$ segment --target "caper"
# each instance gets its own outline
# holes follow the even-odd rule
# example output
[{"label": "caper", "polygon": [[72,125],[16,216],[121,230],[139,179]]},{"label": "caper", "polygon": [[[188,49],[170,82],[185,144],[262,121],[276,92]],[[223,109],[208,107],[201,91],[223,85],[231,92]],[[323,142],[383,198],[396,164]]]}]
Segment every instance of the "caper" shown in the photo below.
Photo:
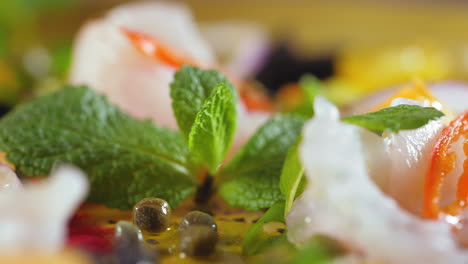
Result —
[{"label": "caper", "polygon": [[122,264],[139,263],[154,263],[157,259],[157,253],[153,250],[149,249],[144,243],[143,236],[139,228],[130,222],[124,221],[119,221],[116,226],[115,235],[115,243],[114,252],[116,260],[116,263]]},{"label": "caper", "polygon": [[144,198],[134,206],[133,211],[133,221],[141,230],[152,233],[161,232],[167,229],[171,212],[171,209],[168,203],[164,200],[157,198]]},{"label": "caper", "polygon": [[120,244],[131,245],[136,245],[140,243],[143,239],[143,236],[140,230],[135,225],[130,222],[126,221],[119,221],[116,225],[115,232],[115,236],[116,242]]},{"label": "caper", "polygon": [[190,212],[184,217],[179,225],[179,231],[184,231],[188,226],[193,225],[203,225],[211,227],[214,231],[217,231],[217,226],[214,220],[209,214],[199,211],[194,211]]},{"label": "caper", "polygon": [[210,255],[214,251],[216,244],[218,240],[218,235],[216,231],[214,231],[212,227],[205,225],[189,225],[181,234],[181,240],[179,246],[180,251],[188,255],[195,256],[205,256]]}]

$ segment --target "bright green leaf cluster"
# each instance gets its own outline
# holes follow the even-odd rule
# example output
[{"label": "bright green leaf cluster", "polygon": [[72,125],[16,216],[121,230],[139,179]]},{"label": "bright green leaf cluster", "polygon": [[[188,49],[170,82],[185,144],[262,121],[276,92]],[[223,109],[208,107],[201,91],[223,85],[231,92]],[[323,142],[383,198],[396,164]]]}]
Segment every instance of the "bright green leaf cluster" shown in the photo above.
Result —
[{"label": "bright green leaf cluster", "polygon": [[58,163],[71,163],[85,170],[89,177],[91,188],[89,201],[128,210],[135,202],[145,197],[159,197],[165,199],[174,207],[195,191],[197,174],[201,168],[208,169],[210,176],[221,175],[220,186],[216,186],[228,203],[252,210],[268,207],[283,198],[278,186],[281,169],[288,147],[294,143],[305,119],[294,116],[277,116],[265,124],[250,140],[223,170],[221,165],[232,142],[236,128],[236,94],[233,87],[225,77],[215,70],[203,70],[184,65],[176,75],[171,87],[174,112],[182,134],[154,126],[150,121],[145,122],[134,120],[109,103],[106,98],[85,87],[67,87],[55,93],[41,97],[17,109],[0,121],[0,150],[8,153],[7,158],[17,166],[19,173],[28,176],[46,175]]},{"label": "bright green leaf cluster", "polygon": [[134,120],[109,103],[106,98],[85,87],[67,87],[55,93],[40,98],[15,110],[0,121],[0,149],[8,153],[7,158],[16,165],[19,174],[29,176],[47,175],[55,165],[62,163],[71,163],[85,170],[91,183],[90,201],[104,204],[110,207],[125,209],[131,208],[139,199],[150,196],[160,197],[167,200],[172,206],[176,206],[185,198],[195,191],[194,180],[187,169],[188,151],[180,134],[166,129],[155,127],[152,123]]},{"label": "bright green leaf cluster", "polygon": [[289,115],[281,115],[273,118],[258,130],[245,146],[240,150],[226,167],[220,170],[220,164],[224,159],[232,141],[236,126],[236,113],[235,94],[231,85],[224,76],[213,70],[203,70],[188,66],[184,66],[175,76],[175,80],[171,85],[171,93],[173,100],[173,106],[180,130],[187,134],[188,146],[193,159],[196,163],[208,168],[211,175],[220,174],[220,184],[219,188],[221,196],[232,206],[255,210],[269,207],[276,202],[284,199],[279,189],[279,177],[284,159],[288,149],[294,142],[299,134],[305,120],[300,117]]},{"label": "bright green leaf cluster", "polygon": [[233,86],[227,79],[218,72],[214,70],[203,70],[189,66],[184,66],[175,75],[174,81],[171,85],[171,94],[173,101],[172,105],[180,130],[186,135],[189,148],[193,160],[198,164],[208,168],[210,173],[214,175],[228,150],[233,140],[237,122],[236,103],[236,98]]},{"label": "bright green leaf cluster", "polygon": [[267,208],[284,198],[279,189],[279,179],[286,154],[290,146],[293,145],[299,135],[305,120],[301,117],[290,115],[277,115],[264,124],[235,156],[232,160],[221,173],[221,178],[222,184],[220,188],[220,195],[232,206],[245,208],[249,210],[256,210],[262,208]]}]

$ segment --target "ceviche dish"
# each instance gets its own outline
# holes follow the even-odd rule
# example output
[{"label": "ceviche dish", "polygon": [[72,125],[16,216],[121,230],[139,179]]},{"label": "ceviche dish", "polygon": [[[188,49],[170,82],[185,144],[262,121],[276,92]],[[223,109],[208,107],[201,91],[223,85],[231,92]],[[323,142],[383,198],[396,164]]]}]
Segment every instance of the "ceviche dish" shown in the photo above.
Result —
[{"label": "ceviche dish", "polygon": [[116,7],[83,25],[75,37],[67,80],[63,86],[30,96],[0,117],[0,263],[71,263],[75,264],[186,263],[295,263],[416,264],[468,263],[468,84],[461,81],[434,81],[415,74],[402,83],[376,89],[355,88],[308,73],[285,83],[260,82],[267,77],[272,80],[293,69],[292,63],[281,61],[277,71],[254,75],[268,67],[267,57],[273,52],[265,44],[265,33],[254,25],[238,24],[201,25],[196,23],[188,7],[170,2],[134,2]]}]

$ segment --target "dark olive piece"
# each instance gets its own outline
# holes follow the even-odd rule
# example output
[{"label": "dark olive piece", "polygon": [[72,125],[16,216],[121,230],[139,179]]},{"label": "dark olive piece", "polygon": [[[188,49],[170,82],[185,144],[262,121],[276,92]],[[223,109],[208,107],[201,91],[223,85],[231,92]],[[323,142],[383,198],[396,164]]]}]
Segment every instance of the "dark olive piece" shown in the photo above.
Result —
[{"label": "dark olive piece", "polygon": [[156,263],[158,256],[157,252],[148,248],[144,243],[143,236],[140,229],[130,222],[126,221],[119,221],[116,226],[115,233],[115,240],[114,255],[116,260],[115,262],[119,264],[149,263]]},{"label": "dark olive piece", "polygon": [[171,213],[171,209],[168,203],[164,200],[157,198],[144,198],[134,206],[133,211],[133,222],[143,231],[154,233],[161,232],[166,230],[169,224],[169,220]]},{"label": "dark olive piece", "polygon": [[216,223],[213,218],[213,217],[206,213],[199,211],[191,211],[183,218],[179,225],[179,231],[184,231],[188,226],[193,225],[205,225],[210,227],[215,231],[217,231],[217,227]]},{"label": "dark olive piece", "polygon": [[180,251],[188,255],[193,256],[207,256],[211,254],[214,250],[216,246],[218,239],[218,235],[216,231],[214,231],[212,227],[204,225],[189,225],[181,234],[181,240],[179,246]]}]

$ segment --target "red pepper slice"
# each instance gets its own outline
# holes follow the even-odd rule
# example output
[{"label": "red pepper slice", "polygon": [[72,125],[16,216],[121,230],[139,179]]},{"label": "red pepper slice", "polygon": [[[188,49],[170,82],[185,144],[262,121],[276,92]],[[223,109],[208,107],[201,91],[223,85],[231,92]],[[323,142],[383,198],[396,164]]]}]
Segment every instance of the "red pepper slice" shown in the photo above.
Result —
[{"label": "red pepper slice", "polygon": [[463,144],[463,150],[466,157],[468,157],[468,110],[450,123],[450,125],[443,130],[433,150],[429,169],[426,176],[423,211],[423,216],[430,219],[437,219],[443,215],[459,216],[464,208],[468,207],[468,159],[465,158],[463,165],[463,173],[458,177],[456,198],[454,202],[445,207],[441,207],[440,202],[441,188],[447,175],[454,169],[457,156],[455,152],[450,149],[462,136],[466,139]]},{"label": "red pepper slice", "polygon": [[132,43],[137,50],[144,55],[157,60],[163,63],[173,67],[178,68],[184,65],[189,65],[196,66],[196,64],[191,60],[180,55],[175,51],[169,47],[165,45],[159,40],[153,37],[143,33],[130,30],[126,28],[121,28],[122,31]]}]

